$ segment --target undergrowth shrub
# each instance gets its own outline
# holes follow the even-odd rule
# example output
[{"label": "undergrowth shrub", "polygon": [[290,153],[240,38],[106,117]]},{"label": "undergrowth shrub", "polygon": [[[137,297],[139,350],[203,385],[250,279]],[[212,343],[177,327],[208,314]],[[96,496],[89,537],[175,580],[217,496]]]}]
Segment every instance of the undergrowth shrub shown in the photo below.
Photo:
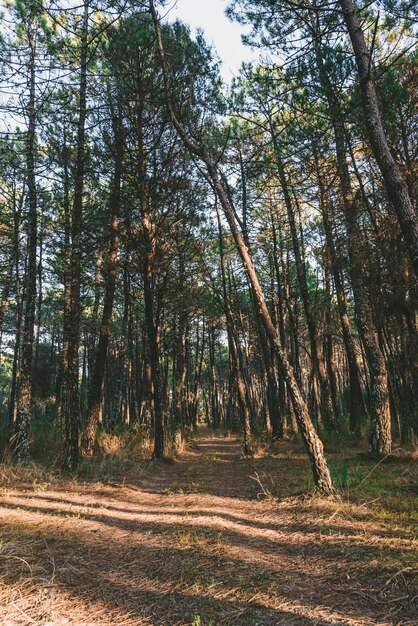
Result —
[{"label": "undergrowth shrub", "polygon": [[59,480],[58,473],[42,465],[33,461],[27,461],[29,462],[13,463],[0,463],[0,483],[1,487],[8,487],[18,483],[30,484],[34,488],[41,485],[57,483]]},{"label": "undergrowth shrub", "polygon": [[57,422],[51,419],[44,418],[32,420],[30,434],[30,453],[33,460],[38,461],[49,466],[59,464],[62,452],[62,446],[61,431]]},{"label": "undergrowth shrub", "polygon": [[123,426],[111,432],[103,430],[99,433],[97,441],[100,452],[104,456],[109,456],[125,458],[132,458],[142,460],[149,458],[152,454],[152,443],[147,428],[143,425],[135,425],[130,428]]},{"label": "undergrowth shrub", "polygon": [[6,423],[2,423],[0,427],[0,459],[1,463],[7,463],[11,461],[13,456],[13,438],[12,432],[10,428]]}]

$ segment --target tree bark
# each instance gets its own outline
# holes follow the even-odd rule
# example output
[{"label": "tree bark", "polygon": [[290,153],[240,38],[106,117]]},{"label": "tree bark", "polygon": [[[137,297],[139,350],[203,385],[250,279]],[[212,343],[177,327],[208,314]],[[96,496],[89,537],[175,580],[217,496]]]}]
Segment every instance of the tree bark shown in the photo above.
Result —
[{"label": "tree bark", "polygon": [[391,153],[383,126],[379,108],[372,70],[372,51],[368,48],[361,25],[357,10],[353,0],[339,0],[353,49],[358,71],[365,121],[373,153],[380,170],[386,186],[389,198],[397,215],[413,270],[418,279],[418,219],[408,192],[408,187],[402,176],[399,168]]},{"label": "tree bark", "polygon": [[[300,247],[294,209],[281,156],[276,134],[271,117],[268,118],[270,131],[273,143],[278,175],[284,198],[287,211],[296,266],[299,287],[307,324],[311,347],[311,355],[313,366],[314,377],[318,377],[320,388],[321,404],[321,408],[324,414],[324,422],[331,430],[337,430],[337,424],[325,365],[320,345],[318,330],[313,314],[309,295],[305,264]],[[322,421],[318,416],[318,422]]]},{"label": "tree bark", "polygon": [[236,327],[228,296],[224,260],[224,249],[221,220],[218,206],[216,203],[216,208],[219,239],[220,255],[224,310],[226,315],[232,370],[235,380],[238,396],[239,405],[242,415],[244,442],[244,454],[247,456],[253,456],[254,452],[251,424],[251,417],[244,378],[242,374],[243,367]]},{"label": "tree bark", "polygon": [[364,237],[358,222],[358,206],[353,193],[346,156],[346,146],[343,119],[338,101],[322,60],[321,52],[317,42],[316,55],[321,83],[328,105],[328,110],[333,127],[339,180],[342,198],[342,205],[347,233],[347,242],[349,261],[349,274],[353,290],[357,318],[369,370],[370,380],[370,415],[371,419],[370,440],[370,451],[381,456],[387,455],[391,450],[391,423],[389,399],[388,378],[385,360],[380,346],[378,334],[371,309],[369,299],[365,289],[363,277],[363,269],[364,257],[362,244]]},{"label": "tree bark", "polygon": [[24,291],[25,297],[20,370],[17,400],[17,413],[16,422],[18,459],[23,460],[29,457],[29,432],[32,408],[32,399],[35,313],[36,305],[37,251],[37,192],[35,170],[36,114],[36,79],[35,70],[36,48],[36,27],[32,21],[27,25],[27,33],[29,49],[29,74],[28,81],[29,85],[28,118],[28,128],[26,144],[26,176],[28,193],[27,262]]},{"label": "tree bark", "polygon": [[350,402],[350,431],[358,435],[360,434],[360,427],[361,421],[365,414],[365,408],[360,379],[360,374],[357,362],[355,343],[352,332],[351,325],[348,313],[347,304],[341,272],[341,268],[334,242],[334,236],[333,232],[334,222],[334,218],[331,203],[324,188],[323,183],[317,167],[318,178],[320,190],[320,204],[325,233],[327,250],[329,255],[336,293],[343,340],[347,359],[349,374]]},{"label": "tree bark", "polygon": [[88,28],[90,0],[84,0],[81,36],[79,96],[79,114],[77,128],[77,149],[73,207],[72,212],[71,247],[70,306],[66,332],[68,339],[68,363],[63,375],[63,382],[64,386],[61,400],[63,405],[62,413],[64,428],[64,445],[62,466],[64,470],[75,471],[77,467],[79,454],[79,446],[80,412],[78,383],[79,379],[79,355],[81,314],[80,305],[81,273],[81,243],[83,208],[85,161],[85,128],[87,113],[87,76],[88,54]]},{"label": "tree bark", "polygon": [[286,381],[292,400],[301,433],[311,463],[315,487],[327,495],[334,492],[330,472],[325,459],[322,442],[317,434],[299,388],[293,371],[281,346],[279,337],[272,322],[256,272],[251,258],[242,236],[237,226],[233,209],[230,204],[227,193],[219,175],[217,166],[206,147],[198,144],[188,135],[177,119],[172,106],[169,83],[166,70],[165,55],[159,24],[153,1],[150,0],[150,9],[154,23],[163,72],[167,109],[172,123],[186,147],[191,153],[203,161],[221,205],[232,235],[250,282],[254,298],[257,302],[266,332],[274,347],[282,374]]},{"label": "tree bark", "polygon": [[110,235],[110,244],[103,309],[98,343],[96,351],[88,394],[88,406],[85,430],[83,436],[82,448],[84,453],[88,455],[93,454],[103,397],[103,387],[106,362],[110,337],[117,272],[117,261],[119,242],[119,214],[121,187],[123,152],[122,124],[119,116],[113,122],[113,127],[115,143],[115,160],[112,190],[110,201],[111,216]]}]

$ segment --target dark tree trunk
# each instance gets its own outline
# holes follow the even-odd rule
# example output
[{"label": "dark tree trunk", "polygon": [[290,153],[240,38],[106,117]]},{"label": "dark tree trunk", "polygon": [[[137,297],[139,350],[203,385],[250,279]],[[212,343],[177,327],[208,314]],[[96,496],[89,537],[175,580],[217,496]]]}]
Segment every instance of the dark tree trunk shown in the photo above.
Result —
[{"label": "dark tree trunk", "polygon": [[29,75],[28,128],[26,144],[26,176],[28,193],[27,242],[27,262],[24,291],[25,296],[20,371],[17,399],[17,416],[16,420],[17,438],[17,451],[19,459],[29,458],[29,432],[32,408],[32,398],[34,343],[34,334],[36,299],[37,259],[37,194],[35,170],[36,114],[35,92],[36,88],[35,66],[36,48],[36,36],[30,24],[28,30],[28,41],[30,53],[29,62]]},{"label": "dark tree trunk", "polygon": [[153,1],[150,0],[150,8],[156,32],[164,75],[167,108],[171,121],[188,150],[204,162],[209,176],[220,202],[236,246],[251,284],[253,296],[258,305],[266,332],[275,350],[281,371],[286,381],[292,400],[301,433],[312,467],[315,486],[324,493],[329,494],[334,491],[330,472],[325,459],[322,442],[317,434],[299,388],[293,371],[281,346],[279,337],[272,322],[254,266],[242,236],[237,227],[234,212],[230,204],[227,193],[221,181],[217,168],[206,147],[195,143],[189,136],[178,121],[173,110],[168,79],[166,72],[165,55],[159,24]]},{"label": "dark tree trunk", "polygon": [[323,63],[320,49],[318,44],[316,55],[322,87],[328,103],[328,110],[333,125],[338,171],[347,236],[347,243],[349,259],[349,274],[353,290],[356,310],[356,315],[363,343],[370,376],[370,414],[371,420],[370,443],[370,451],[382,456],[391,452],[391,425],[388,382],[388,377],[385,360],[380,346],[378,334],[370,305],[369,299],[364,286],[364,260],[367,256],[363,247],[364,237],[358,222],[358,204],[354,196],[346,156],[346,147],[344,125],[338,100]]},{"label": "dark tree trunk", "polygon": [[165,441],[161,377],[158,338],[158,331],[155,323],[154,316],[153,277],[152,266],[153,268],[154,246],[153,237],[151,231],[151,226],[146,215],[143,218],[143,230],[145,247],[144,270],[143,268],[144,282],[145,318],[146,322],[148,343],[152,384],[152,395],[154,411],[154,445],[153,458],[162,458],[164,455],[164,439]]},{"label": "dark tree trunk", "polygon": [[[299,235],[295,217],[295,211],[293,205],[281,156],[277,138],[272,119],[269,117],[269,125],[274,147],[278,175],[284,198],[289,222],[299,287],[307,324],[311,347],[311,355],[313,366],[313,371],[314,377],[317,377],[320,385],[321,408],[324,415],[324,422],[331,430],[337,430],[337,424],[324,360],[321,349],[318,329],[313,313],[308,288],[305,263],[299,243]],[[314,380],[314,389],[317,382]],[[321,421],[320,416],[318,416],[318,421]]]},{"label": "dark tree trunk", "polygon": [[145,170],[144,163],[141,157],[141,197],[142,229],[144,249],[143,271],[144,287],[145,316],[152,385],[152,397],[154,412],[154,445],[153,458],[164,458],[165,435],[164,424],[164,412],[160,364],[160,354],[154,302],[154,277],[153,272],[156,242],[155,235],[155,228],[148,215],[148,205],[145,186]]},{"label": "dark tree trunk", "polygon": [[334,220],[331,202],[329,201],[321,178],[317,169],[321,196],[320,203],[324,226],[327,249],[329,255],[336,293],[343,339],[347,359],[349,374],[350,404],[350,431],[359,435],[360,433],[360,423],[365,414],[365,408],[360,379],[360,374],[357,361],[355,344],[351,328],[343,282],[341,275],[341,268],[334,242],[334,236],[333,232]]},{"label": "dark tree trunk", "polygon": [[71,216],[70,197],[69,160],[66,129],[64,119],[63,144],[63,148],[62,152],[63,158],[63,198],[64,220],[64,238],[63,247],[64,269],[63,275],[64,291],[64,311],[63,330],[62,345],[56,385],[56,398],[55,403],[58,422],[62,424],[62,417],[64,382],[64,374],[68,368],[68,346],[69,318],[71,310],[71,224],[72,220]]},{"label": "dark tree trunk", "polygon": [[185,399],[187,367],[187,344],[188,340],[187,333],[187,311],[183,299],[185,291],[185,262],[180,252],[178,264],[179,264],[179,276],[180,310],[178,320],[176,343],[176,352],[173,367],[173,380],[174,430],[175,428],[174,439],[176,448],[180,447],[184,439],[185,411],[186,404]]},{"label": "dark tree trunk", "polygon": [[408,187],[401,174],[400,170],[391,153],[386,137],[381,118],[373,76],[371,52],[368,47],[366,42],[359,17],[353,0],[339,0],[353,48],[357,66],[363,105],[364,116],[372,150],[386,185],[389,198],[396,212],[406,245],[409,257],[416,276],[418,279],[418,219],[408,192]]},{"label": "dark tree trunk", "polygon": [[19,361],[21,342],[22,320],[22,309],[23,305],[19,272],[20,259],[19,234],[21,211],[23,204],[24,194],[22,194],[21,201],[21,206],[17,207],[15,201],[14,210],[14,239],[15,257],[14,261],[15,277],[15,301],[16,305],[15,314],[15,329],[16,329],[12,371],[12,375],[9,406],[9,420],[10,426],[15,427],[17,416],[17,393],[19,385]]},{"label": "dark tree trunk", "polygon": [[70,303],[67,327],[64,331],[68,338],[68,363],[63,375],[62,411],[64,430],[63,468],[69,471],[75,471],[78,465],[79,449],[80,410],[79,399],[79,356],[81,313],[80,306],[81,274],[81,243],[83,208],[85,161],[85,128],[87,113],[87,76],[88,54],[88,28],[90,0],[84,0],[83,7],[83,17],[81,37],[80,66],[79,101],[79,114],[77,128],[77,149],[71,235],[71,266],[70,289]]},{"label": "dark tree trunk", "polygon": [[83,452],[89,455],[93,454],[103,397],[103,385],[111,328],[117,272],[117,260],[119,241],[119,215],[122,171],[123,151],[122,122],[120,118],[113,120],[115,147],[115,163],[112,190],[110,201],[111,224],[110,229],[110,245],[101,325],[88,394],[88,406],[85,430],[83,436]]}]

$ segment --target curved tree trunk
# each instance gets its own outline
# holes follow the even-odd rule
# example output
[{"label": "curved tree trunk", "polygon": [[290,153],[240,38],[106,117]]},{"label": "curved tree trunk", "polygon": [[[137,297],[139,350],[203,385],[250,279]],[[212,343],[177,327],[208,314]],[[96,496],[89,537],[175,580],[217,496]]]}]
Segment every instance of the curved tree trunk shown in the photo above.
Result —
[{"label": "curved tree trunk", "polygon": [[386,186],[389,198],[394,208],[403,234],[411,264],[417,278],[418,278],[418,219],[408,192],[408,187],[402,176],[399,168],[391,153],[386,137],[381,118],[372,71],[372,54],[367,45],[356,8],[353,0],[339,0],[355,56],[359,77],[365,121],[373,153],[380,170]]},{"label": "curved tree trunk", "polygon": [[322,443],[311,420],[307,407],[304,401],[293,371],[281,346],[279,337],[270,316],[258,278],[251,258],[242,236],[237,226],[233,209],[230,204],[227,193],[219,175],[217,167],[206,147],[198,144],[188,135],[177,119],[173,109],[170,94],[170,88],[166,70],[165,55],[158,18],[154,6],[153,0],[148,0],[155,28],[164,76],[167,109],[172,123],[188,150],[203,161],[220,202],[236,246],[250,282],[253,296],[258,305],[265,330],[274,348],[282,374],[286,381],[293,404],[304,444],[311,462],[315,486],[325,494],[330,494],[334,492],[330,472],[325,459]]}]

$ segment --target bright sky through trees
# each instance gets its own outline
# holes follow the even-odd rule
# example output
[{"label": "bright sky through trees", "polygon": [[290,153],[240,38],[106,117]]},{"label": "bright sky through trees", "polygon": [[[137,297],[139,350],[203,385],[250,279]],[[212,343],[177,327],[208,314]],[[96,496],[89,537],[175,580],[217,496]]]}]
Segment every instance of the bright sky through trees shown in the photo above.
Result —
[{"label": "bright sky through trees", "polygon": [[229,82],[237,72],[243,60],[250,60],[254,55],[251,48],[244,46],[241,40],[241,35],[246,32],[246,28],[229,20],[224,13],[228,3],[228,0],[177,0],[176,4],[167,7],[169,20],[173,20],[177,18],[190,25],[193,31],[198,28],[202,28],[208,41],[212,42],[222,62],[221,73],[225,81]]}]

